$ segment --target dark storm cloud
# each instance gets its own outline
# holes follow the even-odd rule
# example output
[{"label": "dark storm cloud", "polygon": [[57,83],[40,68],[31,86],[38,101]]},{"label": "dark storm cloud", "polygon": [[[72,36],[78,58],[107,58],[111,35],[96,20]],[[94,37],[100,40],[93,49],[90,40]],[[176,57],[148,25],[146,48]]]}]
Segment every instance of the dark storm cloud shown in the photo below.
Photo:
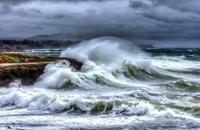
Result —
[{"label": "dark storm cloud", "polygon": [[12,3],[13,4],[17,4],[25,2],[36,1],[50,1],[54,2],[58,1],[71,2],[82,2],[95,1],[100,1],[98,2],[107,1],[105,0],[1,0],[0,2],[3,3],[7,3],[8,4]]},{"label": "dark storm cloud", "polygon": [[194,39],[195,38],[199,39],[200,27],[200,23],[199,25],[200,19],[200,15],[197,13],[200,9],[196,6],[194,5],[200,5],[200,1],[196,0],[189,0],[191,1],[185,0],[181,0],[183,1],[177,0],[146,0],[142,1],[136,0],[131,0],[130,3],[131,8],[136,9],[140,9],[140,15],[141,15],[145,18],[154,20],[153,24],[157,26],[153,32],[151,32],[155,34],[151,35],[153,34],[148,35],[154,39],[157,38],[185,38],[189,39],[190,38]]},{"label": "dark storm cloud", "polygon": [[200,39],[199,35],[200,33],[200,7],[199,9],[200,1],[198,0],[0,0],[0,13],[1,17],[0,21],[1,37],[28,37],[40,34],[54,34],[62,36],[66,38],[77,39],[75,38],[84,39],[101,36],[112,36],[123,37],[133,39]]}]

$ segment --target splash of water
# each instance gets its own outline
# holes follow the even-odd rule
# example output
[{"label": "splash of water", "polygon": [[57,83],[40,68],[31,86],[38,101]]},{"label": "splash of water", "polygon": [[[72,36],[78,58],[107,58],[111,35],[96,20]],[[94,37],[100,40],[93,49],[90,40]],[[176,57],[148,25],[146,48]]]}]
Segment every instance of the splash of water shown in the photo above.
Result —
[{"label": "splash of water", "polygon": [[[66,50],[61,53],[61,56],[64,57],[69,57],[74,58],[83,62],[90,61],[94,62],[99,65],[100,64],[109,65],[120,64],[124,61],[130,61],[135,62],[141,59],[148,58],[148,56],[131,42],[122,39],[110,37],[101,37],[103,38],[98,38],[87,41],[84,41],[82,42],[78,45],[74,47],[66,49]],[[134,61],[133,59],[134,56]]]},{"label": "splash of water", "polygon": [[109,86],[132,86],[136,83],[130,82],[127,80],[141,80],[157,78],[162,78],[162,72],[155,67],[151,67],[151,61],[150,57],[138,48],[128,41],[116,38],[104,37],[82,42],[78,45],[68,49],[62,52],[61,57],[68,57],[77,59],[83,62],[84,64],[80,72],[74,71],[72,67],[69,66],[68,62],[64,61],[48,65],[45,70],[43,75],[40,76],[39,80],[35,84],[36,87],[40,86],[50,88],[62,88],[70,86],[74,86],[83,87],[89,89],[93,86],[93,89],[100,88],[104,85]]}]

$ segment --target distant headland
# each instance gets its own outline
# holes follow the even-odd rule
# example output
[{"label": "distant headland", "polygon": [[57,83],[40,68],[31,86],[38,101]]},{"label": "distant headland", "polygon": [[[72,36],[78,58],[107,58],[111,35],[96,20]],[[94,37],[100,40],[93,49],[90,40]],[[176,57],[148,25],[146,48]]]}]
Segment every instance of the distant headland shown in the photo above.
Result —
[{"label": "distant headland", "polygon": [[15,51],[20,50],[33,49],[50,48],[64,48],[62,47],[66,48],[68,47],[76,44],[80,42],[78,41],[72,41],[66,40],[66,41],[50,40],[40,40],[24,39],[20,40],[8,39],[1,39],[0,42],[0,51]]}]

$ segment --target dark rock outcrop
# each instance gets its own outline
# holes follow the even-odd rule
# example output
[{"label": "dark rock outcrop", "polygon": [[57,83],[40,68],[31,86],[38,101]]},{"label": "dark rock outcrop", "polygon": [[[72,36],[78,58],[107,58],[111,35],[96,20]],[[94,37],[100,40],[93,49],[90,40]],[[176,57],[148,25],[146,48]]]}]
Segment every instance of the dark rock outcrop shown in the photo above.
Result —
[{"label": "dark rock outcrop", "polygon": [[[4,86],[9,84],[11,82],[17,79],[21,79],[23,85],[30,85],[34,83],[37,79],[43,72],[45,68],[45,67],[49,62],[29,62],[27,63],[10,63],[0,64],[0,86]],[[77,61],[73,59],[65,58],[59,58],[55,61],[60,60],[66,60],[70,62],[71,66],[73,66],[76,70],[80,70],[82,65],[82,63]]]},{"label": "dark rock outcrop", "polygon": [[18,64],[12,65],[1,67],[0,68],[0,86],[8,85],[11,82],[17,79],[22,79],[22,84],[27,85],[33,84],[41,74],[42,74],[45,67],[48,63],[37,63],[35,64]]}]

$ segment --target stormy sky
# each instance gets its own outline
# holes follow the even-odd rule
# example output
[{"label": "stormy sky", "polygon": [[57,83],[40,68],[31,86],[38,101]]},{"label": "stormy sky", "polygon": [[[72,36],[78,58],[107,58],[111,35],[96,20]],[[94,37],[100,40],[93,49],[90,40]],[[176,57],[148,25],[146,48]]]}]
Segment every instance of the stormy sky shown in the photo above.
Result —
[{"label": "stormy sky", "polygon": [[184,45],[188,43],[185,41],[193,41],[193,44],[197,44],[200,39],[200,0],[0,0],[0,38],[26,38],[38,35],[48,35],[54,37],[61,37],[67,39],[88,39],[103,36],[113,36],[131,39],[140,40],[171,41],[176,41],[178,44],[184,41]]}]

